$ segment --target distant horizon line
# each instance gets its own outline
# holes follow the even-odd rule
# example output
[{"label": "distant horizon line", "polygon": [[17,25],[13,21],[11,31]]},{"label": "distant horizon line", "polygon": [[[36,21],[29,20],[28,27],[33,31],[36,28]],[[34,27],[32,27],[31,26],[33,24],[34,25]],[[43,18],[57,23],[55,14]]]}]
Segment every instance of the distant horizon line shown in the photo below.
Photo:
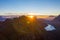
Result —
[{"label": "distant horizon line", "polygon": [[[31,15],[34,16],[59,16],[60,14],[58,15]],[[22,15],[0,15],[1,16],[24,16]],[[29,15],[24,15],[27,16]]]},{"label": "distant horizon line", "polygon": [[56,16],[60,15],[60,14],[48,14],[38,13],[28,12],[30,13],[26,12],[28,13],[24,12],[26,13],[22,12],[24,13],[4,13],[0,14],[0,16],[4,16],[13,15],[17,16],[16,15],[22,16],[20,15],[38,15],[36,16],[40,15],[44,15],[48,16],[53,15],[51,16]]}]

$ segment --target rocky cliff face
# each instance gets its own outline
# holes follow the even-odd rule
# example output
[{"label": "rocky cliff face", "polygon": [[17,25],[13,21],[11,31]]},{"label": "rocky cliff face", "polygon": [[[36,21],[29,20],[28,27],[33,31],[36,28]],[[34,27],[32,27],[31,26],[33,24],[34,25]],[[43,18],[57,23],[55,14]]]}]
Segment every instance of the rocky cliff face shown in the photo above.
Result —
[{"label": "rocky cliff face", "polygon": [[53,21],[56,22],[60,22],[60,15],[56,17]]},{"label": "rocky cliff face", "polygon": [[58,16],[53,20],[52,19],[51,24],[55,26],[57,30],[60,30],[60,15]]}]

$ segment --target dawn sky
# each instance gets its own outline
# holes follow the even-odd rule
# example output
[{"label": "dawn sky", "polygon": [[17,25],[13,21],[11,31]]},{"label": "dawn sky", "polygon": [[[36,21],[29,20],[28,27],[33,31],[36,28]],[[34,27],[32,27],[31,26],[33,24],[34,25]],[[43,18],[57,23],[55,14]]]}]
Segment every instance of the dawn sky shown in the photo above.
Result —
[{"label": "dawn sky", "polygon": [[60,0],[0,0],[0,15],[15,14],[19,14],[22,13],[20,14],[25,13],[32,13],[42,15],[40,14],[45,15],[56,15],[60,14]]}]

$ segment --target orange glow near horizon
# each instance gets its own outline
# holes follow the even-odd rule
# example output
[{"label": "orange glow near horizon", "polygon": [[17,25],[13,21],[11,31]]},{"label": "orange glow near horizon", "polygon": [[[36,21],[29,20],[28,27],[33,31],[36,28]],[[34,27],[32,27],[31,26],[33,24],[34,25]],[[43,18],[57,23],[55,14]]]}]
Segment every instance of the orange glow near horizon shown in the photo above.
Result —
[{"label": "orange glow near horizon", "polygon": [[50,16],[46,16],[45,15],[41,16],[37,16],[37,18],[48,18]]}]

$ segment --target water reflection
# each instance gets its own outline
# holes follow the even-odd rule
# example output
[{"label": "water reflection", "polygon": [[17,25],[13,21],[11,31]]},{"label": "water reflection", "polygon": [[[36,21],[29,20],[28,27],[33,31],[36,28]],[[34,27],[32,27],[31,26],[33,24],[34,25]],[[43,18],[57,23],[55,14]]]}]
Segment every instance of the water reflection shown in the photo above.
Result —
[{"label": "water reflection", "polygon": [[47,31],[52,31],[57,29],[53,26],[49,24],[47,24],[49,25],[45,27],[46,32]]}]

